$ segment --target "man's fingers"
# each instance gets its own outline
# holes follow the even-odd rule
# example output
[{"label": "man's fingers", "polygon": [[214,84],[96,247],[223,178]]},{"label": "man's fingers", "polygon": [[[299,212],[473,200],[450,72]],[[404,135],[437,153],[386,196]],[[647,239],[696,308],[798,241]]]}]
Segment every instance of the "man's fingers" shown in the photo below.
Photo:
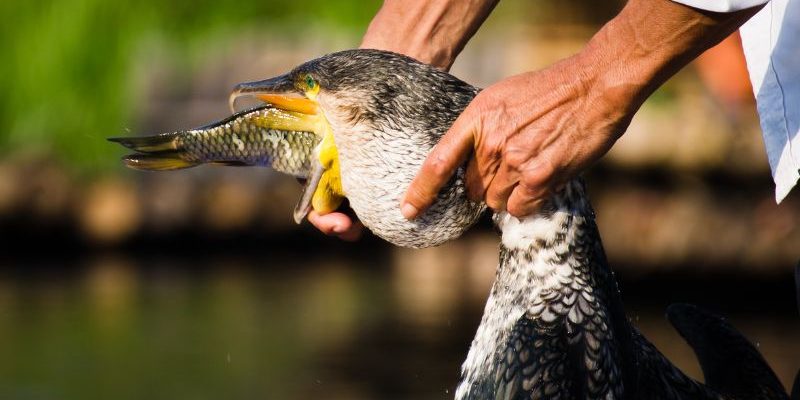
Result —
[{"label": "man's fingers", "polygon": [[507,210],[509,214],[518,218],[526,217],[533,214],[538,211],[541,206],[548,196],[549,191],[545,190],[533,190],[523,185],[517,185],[511,194],[508,199]]},{"label": "man's fingers", "polygon": [[507,164],[503,163],[499,168],[488,188],[485,195],[486,204],[495,211],[501,211],[506,209],[509,197],[519,181],[519,173],[515,170],[511,169]]},{"label": "man's fingers", "polygon": [[552,187],[555,181],[555,173],[551,164],[542,160],[536,160],[540,162],[531,162],[522,172],[519,183],[514,189],[508,198],[507,207],[507,211],[512,215],[519,218],[531,215],[537,211],[552,192]]},{"label": "man's fingers", "polygon": [[342,233],[336,234],[340,239],[345,241],[354,242],[360,239],[363,235],[364,229],[364,224],[357,220],[351,225],[351,228]]},{"label": "man's fingers", "polygon": [[477,201],[482,201],[486,188],[484,187],[482,178],[478,168],[476,158],[472,157],[468,162],[465,174],[465,185],[467,192],[467,196],[470,200]]},{"label": "man's fingers", "polygon": [[431,152],[424,163],[420,171],[410,185],[401,204],[401,211],[404,217],[408,219],[415,218],[432,204],[442,186],[448,181],[455,171],[464,161],[472,149],[474,141],[474,127],[471,117],[462,114]]},{"label": "man's fingers", "polygon": [[311,209],[307,218],[310,223],[326,235],[334,235],[346,240],[356,240],[360,237],[363,230],[363,225],[358,221],[354,222],[350,217],[343,213],[337,212],[322,215]]}]

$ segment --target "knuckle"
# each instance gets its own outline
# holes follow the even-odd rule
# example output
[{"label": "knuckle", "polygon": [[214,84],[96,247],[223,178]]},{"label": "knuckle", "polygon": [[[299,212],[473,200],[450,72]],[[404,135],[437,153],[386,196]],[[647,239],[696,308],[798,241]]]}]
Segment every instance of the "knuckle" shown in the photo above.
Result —
[{"label": "knuckle", "polygon": [[505,150],[503,159],[506,164],[513,169],[519,170],[529,158],[527,153],[521,149],[510,147]]},{"label": "knuckle", "polygon": [[526,172],[521,175],[520,180],[520,185],[523,190],[528,194],[534,193],[546,183],[546,177],[538,173],[532,172]]},{"label": "knuckle", "polygon": [[520,218],[524,217],[525,213],[523,212],[521,207],[517,206],[513,206],[509,205],[508,209],[508,213],[515,217]]},{"label": "knuckle", "polygon": [[504,135],[494,134],[484,135],[481,137],[483,142],[481,147],[483,152],[494,157],[499,157],[503,155],[505,144],[505,140],[502,136]]},{"label": "knuckle", "polygon": [[495,194],[487,194],[486,203],[489,207],[496,211],[500,211],[505,210],[506,206],[506,201],[501,197]]},{"label": "knuckle", "polygon": [[522,171],[520,181],[522,185],[528,189],[535,189],[544,186],[550,181],[551,181],[555,174],[555,170],[553,166],[550,162],[544,161],[546,162],[539,163],[531,168],[527,168]]},{"label": "knuckle", "polygon": [[508,207],[508,212],[513,216],[520,218],[528,216],[534,213],[536,210],[540,200],[535,197],[531,198],[527,198],[523,200],[517,201],[512,204],[510,203]]}]

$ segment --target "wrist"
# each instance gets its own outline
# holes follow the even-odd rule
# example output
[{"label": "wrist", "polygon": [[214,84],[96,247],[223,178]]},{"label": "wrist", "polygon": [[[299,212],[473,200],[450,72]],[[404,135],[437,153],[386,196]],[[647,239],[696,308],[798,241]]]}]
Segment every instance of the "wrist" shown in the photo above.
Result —
[{"label": "wrist", "polygon": [[596,34],[579,56],[588,67],[593,85],[611,97],[620,97],[620,105],[633,112],[663,83],[697,56],[729,35],[754,14],[760,7],[729,13],[713,13],[695,9],[669,0],[629,0],[623,10]]},{"label": "wrist", "polygon": [[606,96],[612,97],[617,106],[625,110],[635,112],[644,101],[650,95],[671,75],[669,66],[677,60],[682,44],[676,41],[662,40],[661,36],[671,36],[672,32],[667,35],[662,35],[654,31],[652,25],[646,21],[647,17],[643,9],[643,0],[630,0],[619,14],[599,30],[591,39],[581,54],[584,64],[590,66],[593,86]]}]

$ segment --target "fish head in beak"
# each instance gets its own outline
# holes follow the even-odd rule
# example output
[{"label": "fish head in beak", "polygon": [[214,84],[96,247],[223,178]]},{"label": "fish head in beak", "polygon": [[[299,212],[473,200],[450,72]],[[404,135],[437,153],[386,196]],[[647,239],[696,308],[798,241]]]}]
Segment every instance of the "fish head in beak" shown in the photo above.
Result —
[{"label": "fish head in beak", "polygon": [[334,144],[332,131],[316,100],[320,85],[311,73],[296,69],[290,73],[264,80],[239,84],[233,90],[229,99],[231,109],[235,110],[237,101],[242,98],[249,97],[268,104],[284,112],[264,123],[274,129],[304,131],[316,133],[322,139],[315,149],[308,177],[305,182],[301,198],[294,210],[295,222],[300,223],[312,208],[320,214],[330,213],[339,207],[345,195],[341,183],[337,150]]}]

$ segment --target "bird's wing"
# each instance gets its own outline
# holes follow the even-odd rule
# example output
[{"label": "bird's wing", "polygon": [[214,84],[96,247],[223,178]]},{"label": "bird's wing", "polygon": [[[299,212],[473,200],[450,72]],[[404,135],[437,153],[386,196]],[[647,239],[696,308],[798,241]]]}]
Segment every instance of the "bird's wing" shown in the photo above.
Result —
[{"label": "bird's wing", "polygon": [[682,304],[674,304],[667,309],[667,316],[669,320],[695,352],[704,374],[706,385],[727,398],[756,399],[789,399],[779,380],[758,351],[746,338],[724,319],[692,305]]}]

